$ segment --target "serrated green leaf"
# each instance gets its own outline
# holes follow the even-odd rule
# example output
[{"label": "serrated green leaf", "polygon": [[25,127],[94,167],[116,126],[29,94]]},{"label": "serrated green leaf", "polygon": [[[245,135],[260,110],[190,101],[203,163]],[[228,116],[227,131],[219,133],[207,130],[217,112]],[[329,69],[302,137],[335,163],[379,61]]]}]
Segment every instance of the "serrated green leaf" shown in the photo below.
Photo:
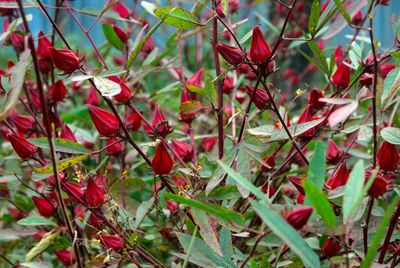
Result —
[{"label": "serrated green leaf", "polygon": [[157,17],[161,18],[165,18],[165,23],[169,24],[177,28],[185,30],[191,29],[201,25],[203,25],[199,23],[198,18],[188,11],[186,9],[178,7],[170,6],[166,6],[168,7],[155,8],[154,13]]}]

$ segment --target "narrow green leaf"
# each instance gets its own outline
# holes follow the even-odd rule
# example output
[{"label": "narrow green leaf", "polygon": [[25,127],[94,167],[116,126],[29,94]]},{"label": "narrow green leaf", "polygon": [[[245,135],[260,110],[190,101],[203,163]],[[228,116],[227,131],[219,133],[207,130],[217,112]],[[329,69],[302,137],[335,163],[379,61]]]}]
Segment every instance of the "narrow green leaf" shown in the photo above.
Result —
[{"label": "narrow green leaf", "polygon": [[154,10],[154,14],[161,19],[165,17],[165,22],[177,28],[186,30],[194,28],[198,26],[202,26],[203,25],[199,23],[198,18],[188,11],[186,9],[178,7],[170,6],[165,7],[157,8]]},{"label": "narrow green leaf", "polygon": [[368,250],[363,263],[362,264],[361,268],[367,268],[372,267],[372,263],[376,254],[378,251],[379,246],[382,240],[386,233],[387,227],[398,204],[400,200],[400,196],[396,196],[389,205],[386,210],[384,215],[381,220],[379,226],[375,232],[375,234],[373,239]]},{"label": "narrow green leaf", "polygon": [[139,226],[147,214],[149,210],[153,205],[155,200],[153,197],[148,200],[141,203],[138,207],[136,211],[135,221],[132,227],[133,230],[136,230]]},{"label": "narrow green leaf", "polygon": [[237,224],[241,225],[244,223],[244,219],[242,215],[241,215],[237,212],[231,210],[220,206],[208,203],[206,203],[196,200],[183,197],[173,194],[169,193],[165,193],[165,198],[167,198],[175,201],[192,207],[197,208],[213,215],[214,216],[219,218],[228,222],[233,222]]},{"label": "narrow green leaf", "polygon": [[213,222],[211,219],[204,211],[196,208],[192,208],[192,215],[194,220],[196,224],[200,229],[199,230],[201,236],[207,245],[217,253],[217,254],[222,255],[222,253],[221,249],[219,245],[218,238],[216,231],[215,224],[215,219]]},{"label": "narrow green leaf", "polygon": [[358,200],[361,194],[362,196],[362,191],[365,179],[364,164],[362,160],[358,160],[351,172],[348,180],[346,184],[345,189],[343,200],[343,222],[345,223],[349,220],[352,215],[351,212],[353,212]]},{"label": "narrow green leaf", "polygon": [[295,229],[291,226],[276,212],[267,205],[265,205],[261,202],[251,201],[251,205],[256,212],[262,220],[272,231],[276,235],[285,243],[286,243],[293,252],[300,257],[306,267],[318,268],[321,267],[318,255],[314,252],[301,236],[299,235]]},{"label": "narrow green leaf", "polygon": [[[77,164],[85,159],[91,155],[89,154],[83,154],[85,155],[80,155],[75,157],[69,158],[64,159],[57,162],[57,168],[59,172],[66,169],[67,168]],[[51,164],[50,164],[40,168],[34,168],[34,170],[36,173],[43,174],[52,174],[53,170],[53,168]]]},{"label": "narrow green leaf", "polygon": [[317,188],[318,189],[322,189],[323,183],[324,185],[324,181],[326,170],[326,162],[325,158],[327,157],[325,156],[326,150],[326,145],[321,142],[317,142],[316,145],[314,153],[310,161],[310,164],[308,172],[308,178],[310,182],[314,184]]},{"label": "narrow green leaf", "polygon": [[310,180],[304,180],[303,182],[303,186],[306,193],[307,198],[308,198],[318,214],[319,215],[320,215],[324,223],[330,228],[331,228],[335,227],[336,221],[335,214],[329,202],[325,193],[314,185]]},{"label": "narrow green leaf", "polygon": [[255,186],[249,181],[231,168],[223,162],[219,160],[217,160],[218,164],[225,170],[225,172],[239,184],[241,185],[252,193],[263,202],[268,203],[270,202],[268,198],[260,189]]},{"label": "narrow green leaf", "polygon": [[229,259],[231,259],[233,252],[232,238],[230,230],[226,229],[228,228],[223,227],[221,230],[220,235],[220,247],[224,258]]},{"label": "narrow green leaf", "polygon": [[335,3],[340,12],[344,18],[347,22],[349,24],[351,24],[351,18],[349,14],[346,10],[344,6],[343,5],[341,0],[333,0]]},{"label": "narrow green leaf", "polygon": [[[54,138],[53,141],[55,146],[55,150],[58,152],[68,153],[73,154],[86,154],[90,152],[87,148],[77,143],[67,139],[58,138]],[[44,137],[39,137],[41,138],[35,138],[29,139],[29,142],[35,145],[40,148],[49,150],[48,138]]]},{"label": "narrow green leaf", "polygon": [[25,258],[26,263],[27,262],[31,262],[36,256],[42,252],[47,249],[47,247],[51,245],[53,241],[57,236],[59,233],[59,231],[54,232],[54,231],[50,233],[49,233],[42,237],[42,238],[27,254]]},{"label": "narrow green leaf", "polygon": [[387,127],[381,130],[381,135],[384,140],[392,144],[399,145],[400,145],[400,130],[399,128],[391,127]]},{"label": "narrow green leaf", "polygon": [[121,51],[123,50],[124,46],[123,42],[121,40],[115,32],[113,28],[110,24],[103,24],[102,29],[106,39],[112,46]]},{"label": "narrow green leaf", "polygon": [[320,14],[320,1],[318,0],[313,0],[313,2],[311,8],[310,17],[308,27],[308,29],[312,36],[313,36],[316,34],[316,30],[318,25],[318,22]]},{"label": "narrow green leaf", "polygon": [[389,72],[387,76],[384,81],[383,89],[381,97],[381,102],[383,107],[387,107],[386,106],[391,100],[395,95],[400,88],[400,68],[398,67]]},{"label": "narrow green leaf", "polygon": [[22,219],[17,222],[17,224],[27,226],[31,226],[48,225],[56,225],[54,222],[49,219],[45,218],[41,216],[30,216],[26,218],[24,218]]},{"label": "narrow green leaf", "polygon": [[329,69],[326,57],[324,55],[321,50],[318,46],[316,42],[313,40],[309,40],[311,41],[307,41],[307,43],[309,46],[311,50],[323,67],[323,71],[327,74],[329,73]]}]

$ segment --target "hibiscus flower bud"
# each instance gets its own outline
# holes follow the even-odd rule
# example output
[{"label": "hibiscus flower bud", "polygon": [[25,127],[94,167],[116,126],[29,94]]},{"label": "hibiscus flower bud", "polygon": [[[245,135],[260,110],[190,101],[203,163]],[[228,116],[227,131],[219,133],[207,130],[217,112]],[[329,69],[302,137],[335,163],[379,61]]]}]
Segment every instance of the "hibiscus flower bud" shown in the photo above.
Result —
[{"label": "hibiscus flower bud", "polygon": [[252,61],[258,64],[260,64],[264,62],[270,57],[271,53],[271,51],[261,31],[259,26],[257,26],[253,28],[253,30],[252,39],[250,51],[250,57]]},{"label": "hibiscus flower bud", "polygon": [[312,109],[317,110],[322,109],[325,105],[325,103],[320,101],[319,100],[319,99],[324,97],[324,93],[319,89],[317,88],[313,88],[309,93],[309,98],[308,103],[311,107]]},{"label": "hibiscus flower bud", "polygon": [[346,166],[346,162],[343,162],[337,169],[330,177],[326,183],[326,186],[331,190],[333,190],[341,186],[343,186],[347,183],[348,177],[349,179],[350,170],[348,170]]},{"label": "hibiscus flower bud", "polygon": [[52,62],[51,58],[41,58],[39,59],[38,60],[38,66],[41,73],[45,75],[48,75],[52,67]]},{"label": "hibiscus flower bud", "polygon": [[345,88],[349,85],[350,79],[350,69],[345,63],[341,63],[338,67],[336,71],[334,73],[332,77],[332,81],[334,85],[341,88]]},{"label": "hibiscus flower bud", "polygon": [[[181,120],[189,124],[196,118],[197,114],[194,112],[190,113],[180,113]],[[182,92],[181,97],[181,105],[192,100],[189,95],[189,93],[185,88]]]},{"label": "hibiscus flower bud", "polygon": [[77,140],[71,129],[67,126],[69,125],[63,124],[61,130],[60,134],[60,138],[66,139],[70,140],[74,142],[77,142]]},{"label": "hibiscus flower bud", "polygon": [[328,142],[328,146],[326,152],[326,159],[328,164],[332,164],[333,165],[337,164],[339,160],[340,160],[343,154],[343,153],[337,145],[336,145],[334,141],[330,139]]},{"label": "hibiscus flower bud", "polygon": [[174,150],[179,156],[183,161],[187,162],[192,160],[193,154],[193,150],[192,146],[187,143],[183,141],[175,140],[177,139],[172,139],[171,142],[171,144]]},{"label": "hibiscus flower bud", "polygon": [[132,95],[130,88],[125,84],[126,83],[116,76],[112,76],[108,78],[114,82],[119,84],[121,89],[120,93],[114,96],[115,101],[120,104],[128,102],[131,99]]},{"label": "hibiscus flower bud", "polygon": [[355,26],[356,25],[362,24],[361,23],[363,19],[363,16],[361,11],[359,11],[353,16],[352,21],[352,22]]},{"label": "hibiscus flower bud", "polygon": [[365,73],[360,76],[360,85],[363,86],[368,86],[372,85],[374,76],[372,73]]},{"label": "hibiscus flower bud", "polygon": [[292,209],[288,214],[286,218],[287,222],[294,228],[298,230],[305,226],[311,215],[313,211],[313,207],[304,206]]},{"label": "hibiscus flower bud", "polygon": [[104,136],[109,137],[113,136],[118,131],[119,125],[117,118],[111,113],[105,110],[89,104],[87,106],[91,118],[96,128],[100,134]]},{"label": "hibiscus flower bud", "polygon": [[179,206],[178,203],[175,202],[168,199],[165,199],[166,205],[166,209],[170,211],[171,213],[177,209],[178,209]]},{"label": "hibiscus flower bud", "polygon": [[[388,191],[389,183],[385,176],[380,172],[378,172],[371,186],[368,191],[369,196],[374,198],[378,198],[383,195]],[[372,174],[372,172],[369,168],[365,173],[365,180],[366,184],[367,182],[370,178]]]},{"label": "hibiscus flower bud", "polygon": [[31,198],[32,199],[36,206],[40,215],[47,218],[47,217],[51,217],[55,212],[56,211],[54,206],[46,199],[35,196]]},{"label": "hibiscus flower bud", "polygon": [[50,99],[56,102],[58,102],[62,101],[65,97],[67,93],[67,89],[64,84],[62,80],[59,80],[51,86],[49,92]]},{"label": "hibiscus flower bud", "polygon": [[126,119],[126,124],[127,128],[133,131],[137,131],[141,126],[142,121],[140,115],[138,113],[134,112],[132,112]]},{"label": "hibiscus flower bud", "polygon": [[212,137],[210,138],[204,138],[200,146],[202,150],[202,151],[207,152],[212,152],[214,148],[217,141],[217,139],[216,137]]},{"label": "hibiscus flower bud", "polygon": [[305,179],[304,177],[294,176],[288,176],[289,181],[294,185],[299,192],[300,194],[305,195],[305,193],[304,189],[302,185],[302,183]]},{"label": "hibiscus flower bud", "polygon": [[130,37],[128,33],[123,29],[120,27],[116,25],[113,25],[113,29],[116,34],[121,41],[123,42],[121,43],[127,43]]},{"label": "hibiscus flower bud", "polygon": [[100,234],[95,237],[100,240],[102,244],[105,248],[110,249],[117,251],[121,251],[124,247],[124,242],[122,238],[121,238],[117,235],[110,235]]},{"label": "hibiscus flower bud", "polygon": [[265,172],[269,172],[270,171],[274,168],[276,164],[275,159],[275,155],[269,155],[271,156],[266,156],[262,158],[263,162],[267,165],[261,165],[261,170]]},{"label": "hibiscus flower bud", "polygon": [[155,43],[152,37],[150,37],[145,43],[142,48],[141,50],[145,55],[146,53],[146,55],[151,53],[155,48]]},{"label": "hibiscus flower bud", "polygon": [[151,165],[156,175],[164,175],[169,174],[173,166],[173,160],[169,154],[163,143],[159,143],[156,148],[155,154],[152,160]]},{"label": "hibiscus flower bud", "polygon": [[397,150],[395,145],[392,144],[385,141],[381,145],[377,154],[377,160],[379,165],[382,170],[389,171],[394,171],[397,169],[399,162],[399,154]]},{"label": "hibiscus flower bud", "polygon": [[59,259],[61,263],[68,267],[72,265],[76,262],[75,256],[71,250],[65,249],[61,249],[63,250],[56,250],[55,253],[58,258]]},{"label": "hibiscus flower bud", "polygon": [[62,183],[62,187],[64,191],[68,194],[69,199],[70,199],[74,202],[81,202],[82,199],[84,195],[84,192],[81,184],[67,180],[63,180]]},{"label": "hibiscus flower bud", "polygon": [[68,49],[60,49],[58,50],[52,47],[50,49],[51,53],[51,57],[55,66],[59,69],[63,71],[67,74],[71,74],[72,73],[80,67],[80,60],[78,56],[75,53]]},{"label": "hibiscus flower bud", "polygon": [[17,135],[13,133],[8,133],[7,138],[10,142],[14,150],[18,155],[20,158],[25,159],[32,157],[36,152],[37,151],[37,147],[29,142],[23,137]]},{"label": "hibiscus flower bud", "polygon": [[128,19],[130,16],[131,12],[121,1],[117,1],[116,3],[112,5],[111,9],[118,14],[121,18]]},{"label": "hibiscus flower bud", "polygon": [[149,136],[155,138],[159,136],[164,137],[164,138],[171,133],[172,133],[173,130],[166,119],[159,106],[160,105],[156,105],[153,120],[151,125],[154,130],[154,132],[153,132],[146,126]]},{"label": "hibiscus flower bud", "polygon": [[125,145],[123,141],[117,142],[118,140],[118,138],[114,137],[112,138],[107,140],[106,143],[106,150],[107,154],[113,155],[117,155],[124,151],[125,147]]},{"label": "hibiscus flower bud", "polygon": [[89,177],[86,188],[85,195],[84,193],[86,203],[91,207],[98,207],[102,205],[105,201],[105,197],[104,193],[103,188],[98,185],[92,177]]},{"label": "hibiscus flower bud", "polygon": [[223,93],[228,94],[230,94],[232,91],[234,87],[233,88],[233,83],[232,79],[228,76],[226,76],[224,80],[223,87]]},{"label": "hibiscus flower bud", "polygon": [[[257,88],[254,94],[253,101],[253,102],[255,105],[259,110],[263,110],[267,108],[269,106],[270,100],[268,95],[265,90]],[[246,86],[246,90],[249,97],[251,98],[255,89],[253,86],[248,86],[250,85]]]},{"label": "hibiscus flower bud", "polygon": [[239,49],[239,48],[224,44],[225,43],[221,43],[216,45],[216,48],[219,54],[230,64],[235,66],[241,64],[243,61],[245,57],[245,53]]},{"label": "hibiscus flower bud", "polygon": [[379,68],[379,72],[382,77],[385,78],[386,78],[390,71],[391,72],[396,66],[395,64],[391,64],[385,63],[386,64],[381,64]]},{"label": "hibiscus flower bud", "polygon": [[338,240],[332,237],[329,237],[325,242],[322,247],[322,252],[324,255],[325,256],[329,258],[337,255],[339,252],[341,248],[341,246]]},{"label": "hibiscus flower bud", "polygon": [[42,31],[40,31],[38,35],[38,40],[37,53],[39,57],[46,58],[50,58],[51,56],[51,52],[50,48],[54,47],[52,45],[52,44]]},{"label": "hibiscus flower bud", "polygon": [[18,51],[22,51],[24,48],[24,35],[21,34],[16,32],[12,32],[10,35],[11,43]]},{"label": "hibiscus flower bud", "polygon": [[[311,108],[310,104],[309,106],[308,104],[306,108],[303,112],[298,120],[298,124],[305,123],[312,121],[313,119]],[[306,137],[310,137],[314,135],[316,130],[316,127],[314,127],[304,132],[302,135]]]},{"label": "hibiscus flower bud", "polygon": [[17,113],[13,113],[10,117],[11,120],[17,129],[23,133],[25,133],[33,129],[35,120],[30,116],[22,115]]},{"label": "hibiscus flower bud", "polygon": [[87,102],[87,103],[95,106],[99,105],[100,101],[99,97],[98,99],[97,91],[93,88],[91,88],[88,95]]},{"label": "hibiscus flower bud", "polygon": [[223,9],[221,4],[219,4],[216,10],[216,14],[217,13],[219,17],[224,18],[226,17],[224,13],[223,14]]},{"label": "hibiscus flower bud", "polygon": [[200,69],[197,71],[191,76],[186,80],[186,84],[188,85],[192,85],[197,87],[201,87],[203,74],[203,69]]}]

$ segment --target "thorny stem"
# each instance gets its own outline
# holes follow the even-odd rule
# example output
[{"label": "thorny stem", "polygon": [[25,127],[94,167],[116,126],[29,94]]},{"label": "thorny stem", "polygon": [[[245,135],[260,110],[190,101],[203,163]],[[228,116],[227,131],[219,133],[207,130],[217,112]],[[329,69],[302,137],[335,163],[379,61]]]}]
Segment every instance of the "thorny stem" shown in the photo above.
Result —
[{"label": "thorny stem", "polygon": [[[43,84],[41,79],[35,47],[31,32],[25,16],[25,14],[21,0],[18,0],[17,2],[25,30],[28,35],[28,43],[34,67],[41,105],[43,113],[45,127],[50,150],[50,153],[53,170],[53,174],[55,179],[56,185],[56,191],[59,203],[60,202],[62,214],[70,236],[71,241],[74,241],[75,236],[75,232],[73,228],[72,224],[68,216],[66,206],[64,200],[62,196],[60,179],[58,176],[58,171],[54,146],[50,121],[48,112],[48,108],[47,103],[45,99],[44,94]],[[73,243],[73,247],[77,262],[79,268],[83,267],[81,260],[79,248],[77,243]]]},{"label": "thorny stem", "polygon": [[[220,160],[223,157],[224,153],[224,139],[223,116],[223,79],[219,79],[217,85],[217,112],[218,134],[218,156]],[[217,51],[216,47],[218,43],[218,18],[214,16],[213,21],[213,29],[212,44],[214,56],[214,62],[216,70],[216,76],[218,77],[221,73],[218,51]],[[213,10],[216,11],[217,7],[217,1],[213,0]]]}]

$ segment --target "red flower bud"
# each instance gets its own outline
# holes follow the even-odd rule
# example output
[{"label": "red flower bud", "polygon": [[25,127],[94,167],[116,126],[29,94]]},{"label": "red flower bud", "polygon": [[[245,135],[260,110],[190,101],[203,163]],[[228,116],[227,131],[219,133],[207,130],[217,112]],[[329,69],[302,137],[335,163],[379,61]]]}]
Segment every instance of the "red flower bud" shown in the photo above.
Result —
[{"label": "red flower bud", "polygon": [[[275,159],[275,155],[272,155],[264,157],[262,159],[265,164],[268,165],[266,166],[265,165],[261,165],[261,170],[265,172],[269,172],[270,171],[274,168],[276,164]],[[270,166],[268,167],[267,166],[268,166]]]},{"label": "red flower bud", "polygon": [[44,74],[45,75],[47,75],[50,71],[52,67],[52,62],[51,58],[41,58],[39,59],[38,60],[38,65],[40,72]]},{"label": "red flower bud", "polygon": [[82,199],[84,195],[84,192],[81,184],[66,180],[63,180],[62,182],[62,186],[63,190],[67,193],[70,199],[75,202],[81,202]]},{"label": "red flower bud", "polygon": [[22,115],[17,113],[13,113],[10,117],[11,120],[17,129],[23,133],[25,133],[33,129],[34,125],[34,119],[30,116]]},{"label": "red flower bud", "polygon": [[91,226],[95,227],[93,228],[101,229],[103,226],[103,221],[93,214],[91,212],[89,220]]},{"label": "red flower bud", "polygon": [[105,110],[89,104],[87,106],[91,118],[96,128],[100,134],[104,136],[109,137],[113,136],[118,130],[119,126],[117,118],[111,113]]},{"label": "red flower bud", "polygon": [[154,138],[160,136],[165,138],[165,137],[171,133],[172,133],[173,129],[170,127],[169,123],[166,119],[159,106],[157,105],[156,104],[153,120],[151,125],[154,130],[154,132],[150,130],[148,126],[145,126],[146,132],[148,132],[149,136]]},{"label": "red flower bud", "polygon": [[186,161],[191,161],[193,156],[193,147],[185,142],[174,139],[172,139],[171,142],[171,144],[174,150],[179,156],[183,161],[188,162]]},{"label": "red flower bud", "polygon": [[319,99],[324,97],[324,93],[321,90],[317,88],[313,88],[309,93],[309,99],[308,103],[311,107],[313,109],[318,110],[324,107],[326,103],[319,101]]},{"label": "red flower bud", "polygon": [[201,144],[201,149],[205,152],[209,152],[213,151],[215,145],[217,141],[217,139],[216,137],[212,137],[210,138],[204,138]]},{"label": "red flower bud", "polygon": [[115,101],[120,104],[128,102],[132,96],[132,94],[130,88],[126,85],[124,81],[123,81],[119,78],[115,76],[109,77],[109,79],[114,82],[119,84],[121,89],[120,93],[114,96]]},{"label": "red flower bud", "polygon": [[55,66],[59,69],[63,71],[67,74],[71,74],[72,73],[80,67],[80,60],[78,56],[75,53],[68,49],[60,49],[58,50],[52,47],[50,49],[51,53],[51,57]]},{"label": "red flower bud", "polygon": [[[384,194],[388,191],[389,183],[387,179],[385,177],[381,172],[378,172],[371,186],[368,191],[369,196],[374,198],[378,198]],[[365,173],[365,180],[366,184],[367,182],[370,178],[372,174],[371,170],[369,168]]]},{"label": "red flower bud", "polygon": [[142,48],[141,51],[146,54],[150,54],[155,48],[155,43],[152,37],[150,37],[145,43]]},{"label": "red flower bud", "polygon": [[59,250],[55,251],[55,253],[62,264],[63,264],[68,267],[69,266],[73,265],[76,261],[75,256],[70,250],[64,249],[63,250]]},{"label": "red flower bud", "polygon": [[233,14],[234,13],[237,12],[240,8],[240,4],[239,0],[228,0],[228,4],[229,8]]},{"label": "red flower bud", "polygon": [[322,247],[322,252],[324,255],[325,256],[329,258],[337,255],[339,252],[341,248],[341,246],[338,240],[334,238],[330,237],[325,241],[325,242]]},{"label": "red flower bud", "polygon": [[328,142],[328,146],[326,152],[326,159],[328,164],[332,164],[333,165],[337,164],[339,160],[340,160],[343,154],[343,153],[337,145],[336,145],[334,141],[330,139]]},{"label": "red flower bud", "polygon": [[350,81],[350,69],[345,63],[341,63],[338,67],[336,71],[334,73],[332,77],[332,81],[335,86],[339,87],[344,88],[348,86]]},{"label": "red flower bud", "polygon": [[97,92],[94,88],[91,88],[88,95],[87,102],[87,103],[95,106],[99,105],[100,101],[98,97]]},{"label": "red flower bud", "polygon": [[360,76],[360,85],[363,86],[368,86],[372,85],[373,81],[373,79],[374,75],[370,73],[365,73]]},{"label": "red flower bud", "polygon": [[233,83],[232,79],[228,76],[226,76],[224,80],[223,87],[223,93],[228,94],[230,94],[232,92],[233,88]]},{"label": "red flower bud", "polygon": [[311,207],[305,206],[292,209],[288,214],[286,218],[287,222],[291,225],[296,229],[301,229],[307,222],[311,215],[313,211],[313,207]]},{"label": "red flower bud", "polygon": [[123,29],[120,27],[116,25],[113,25],[113,29],[115,33],[116,33],[118,37],[122,42],[123,43],[127,43],[130,37],[128,33]]},{"label": "red flower bud", "polygon": [[216,48],[219,53],[229,64],[234,65],[238,65],[242,63],[244,58],[245,58],[245,53],[238,48],[229,45],[223,44],[225,43],[221,43],[216,45]]},{"label": "red flower bud", "polygon": [[52,44],[44,34],[41,30],[38,35],[38,40],[37,53],[39,57],[46,58],[50,58],[51,56],[51,52],[50,48],[54,47],[52,45]]},{"label": "red flower bud", "polygon": [[115,11],[121,18],[128,19],[130,17],[131,11],[120,1],[119,1],[114,4],[113,3],[112,10]]},{"label": "red flower bud", "polygon": [[62,101],[65,97],[67,93],[67,89],[64,84],[62,80],[59,80],[51,86],[49,91],[50,99],[56,102],[58,102]]},{"label": "red flower bud", "polygon": [[[196,118],[197,114],[194,112],[192,113],[180,113],[181,120],[189,124],[190,123]],[[182,92],[181,97],[181,105],[192,100],[189,95],[189,93],[185,88]]]},{"label": "red flower bud", "polygon": [[362,20],[363,20],[363,16],[361,11],[359,11],[353,16],[352,21],[353,24],[357,25],[361,24]]},{"label": "red flower bud", "polygon": [[37,147],[26,140],[25,138],[12,133],[11,133],[7,135],[7,137],[11,144],[14,150],[18,155],[20,158],[25,159],[32,157],[36,152],[37,151]]},{"label": "red flower bud", "polygon": [[305,193],[304,189],[302,185],[302,183],[305,179],[304,177],[294,176],[288,176],[289,181],[294,185],[299,192],[300,194],[305,195]]},{"label": "red flower bud", "polygon": [[[258,109],[262,110],[266,109],[269,105],[270,102],[269,97],[265,90],[264,90],[257,88],[254,94],[253,101],[255,105]],[[251,98],[252,94],[253,96],[254,87],[252,86],[246,86],[246,90],[249,97]]]},{"label": "red flower bud", "polygon": [[381,145],[377,154],[377,160],[379,165],[382,170],[389,171],[394,171],[397,169],[399,162],[399,154],[397,150],[395,145],[392,144],[385,141]]},{"label": "red flower bud", "polygon": [[55,207],[46,199],[35,196],[31,198],[32,199],[36,206],[40,215],[47,218],[47,217],[51,217],[55,212]]},{"label": "red flower bud", "polygon": [[197,87],[201,87],[203,74],[203,69],[200,69],[197,71],[191,76],[186,80],[186,84],[188,85],[192,85]]},{"label": "red flower bud", "polygon": [[350,172],[347,168],[346,166],[346,162],[343,162],[331,176],[326,183],[326,185],[329,189],[333,190],[337,188],[346,184],[349,177]]},{"label": "red flower bud", "polygon": [[271,51],[267,43],[264,38],[259,26],[257,26],[253,28],[253,30],[252,39],[250,53],[250,57],[253,62],[260,64],[266,61],[271,54]]},{"label": "red flower bud", "polygon": [[101,242],[105,248],[110,249],[114,249],[112,250],[118,251],[122,250],[124,247],[124,242],[122,238],[121,238],[117,235],[106,235],[100,234],[96,236]]},{"label": "red flower bud", "polygon": [[69,125],[63,124],[61,129],[60,138],[66,139],[70,140],[74,142],[77,142],[77,140],[72,131],[68,126]]},{"label": "red flower bud", "polygon": [[[308,104],[306,108],[303,112],[298,120],[298,124],[302,123],[306,123],[312,121],[313,119],[311,108],[310,104],[309,106]],[[303,136],[308,137],[312,136],[315,134],[316,128],[317,127],[313,127],[302,134]]]},{"label": "red flower bud", "polygon": [[219,4],[216,10],[216,14],[217,13],[219,17],[224,18],[226,17],[224,13],[223,12],[222,6],[223,5]]},{"label": "red flower bud", "polygon": [[397,66],[394,64],[390,64],[387,63],[380,65],[379,70],[380,75],[384,78],[388,77],[386,76]]},{"label": "red flower bud", "polygon": [[107,146],[106,150],[107,154],[113,155],[117,155],[123,151],[124,151],[125,147],[125,145],[123,141],[117,142],[118,140],[118,138],[114,137],[115,138],[108,139],[106,142],[106,146]]},{"label": "red flower bud", "polygon": [[163,143],[159,143],[156,149],[155,154],[152,160],[151,165],[156,175],[164,175],[169,174],[173,166],[173,161]]},{"label": "red flower bud", "polygon": [[168,211],[169,210],[171,212],[175,211],[179,206],[178,203],[175,202],[168,199],[165,199],[166,203],[166,207]]},{"label": "red flower bud", "polygon": [[126,124],[127,128],[133,131],[137,131],[141,126],[141,118],[139,114],[135,112],[133,112],[127,117],[126,122]]},{"label": "red flower bud", "polygon": [[23,50],[24,48],[24,35],[21,34],[16,32],[12,32],[10,35],[11,43],[17,50]]},{"label": "red flower bud", "polygon": [[87,184],[86,189],[84,196],[85,196],[85,200],[90,207],[97,207],[102,205],[105,201],[105,197],[104,192],[102,187],[98,185],[92,177],[89,177]]}]

